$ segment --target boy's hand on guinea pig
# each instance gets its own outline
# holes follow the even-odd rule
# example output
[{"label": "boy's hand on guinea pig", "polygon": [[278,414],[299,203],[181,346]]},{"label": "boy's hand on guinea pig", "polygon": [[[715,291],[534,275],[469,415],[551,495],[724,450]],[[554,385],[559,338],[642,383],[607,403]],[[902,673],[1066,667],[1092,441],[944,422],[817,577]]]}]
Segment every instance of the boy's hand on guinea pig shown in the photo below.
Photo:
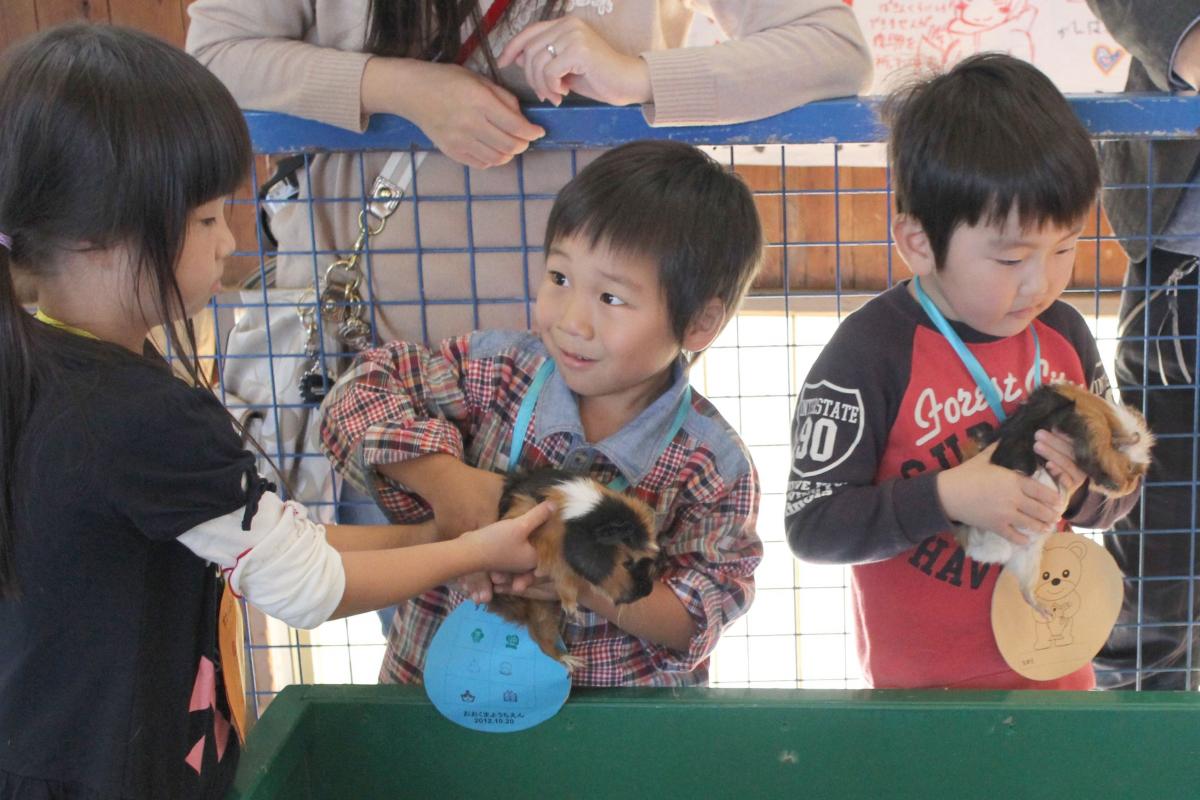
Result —
[{"label": "boy's hand on guinea pig", "polygon": [[517,574],[492,573],[490,577],[496,593],[513,595],[535,600],[559,601],[559,596],[555,583],[550,577],[538,575],[535,571]]},{"label": "boy's hand on guinea pig", "polygon": [[481,604],[489,602],[493,599],[495,588],[487,572],[481,571],[462,576],[454,582],[454,588],[459,592],[469,597],[474,603]]},{"label": "boy's hand on guinea pig", "polygon": [[1060,432],[1042,429],[1035,432],[1034,452],[1046,460],[1046,470],[1055,481],[1066,498],[1072,498],[1086,483],[1087,477],[1074,461],[1074,441]]},{"label": "boy's hand on guinea pig", "polygon": [[1030,531],[1046,531],[1058,523],[1062,513],[1061,497],[1056,490],[1019,472],[993,464],[990,459],[996,447],[994,443],[974,457],[953,468],[938,473],[936,486],[939,500],[947,517],[956,522],[995,532],[1018,545],[1026,545],[1030,538],[1019,529]]},{"label": "boy's hand on guinea pig", "polygon": [[433,509],[439,537],[443,539],[451,539],[467,531],[473,531],[495,522],[498,518],[498,509],[505,478],[500,474],[472,467],[456,460],[441,465],[436,487],[428,490],[424,496]]}]

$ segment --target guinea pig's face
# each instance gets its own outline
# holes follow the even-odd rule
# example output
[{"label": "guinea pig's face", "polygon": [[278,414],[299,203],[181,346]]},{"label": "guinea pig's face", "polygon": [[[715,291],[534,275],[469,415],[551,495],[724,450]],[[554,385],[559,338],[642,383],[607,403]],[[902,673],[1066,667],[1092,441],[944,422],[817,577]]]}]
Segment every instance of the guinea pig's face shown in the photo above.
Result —
[{"label": "guinea pig's face", "polygon": [[1108,429],[1098,434],[1103,440],[1097,447],[1096,460],[1100,469],[1098,474],[1093,476],[1093,484],[1098,491],[1111,497],[1122,497],[1137,490],[1149,467],[1154,439],[1142,415],[1135,409],[1120,404],[1109,404],[1106,416]]},{"label": "guinea pig's face", "polygon": [[609,585],[602,587],[614,603],[620,604],[633,602],[651,594],[655,574],[656,558],[647,551],[630,550],[626,552],[620,569],[616,571]]},{"label": "guinea pig's face", "polygon": [[613,493],[606,493],[584,513],[566,518],[563,545],[563,558],[573,570],[617,604],[628,603],[649,595],[653,587],[658,550],[654,537],[654,514],[644,503]]},{"label": "guinea pig's face", "polygon": [[1113,498],[1122,497],[1136,490],[1149,467],[1154,439],[1141,414],[1135,409],[1106,399],[1075,386],[1064,384],[1055,388],[1058,392],[1072,399],[1074,411],[1072,417],[1063,423],[1073,429],[1075,461],[1091,480],[1091,485],[1096,491]]},{"label": "guinea pig's face", "polygon": [[1137,490],[1140,484],[1140,479],[1147,473],[1148,465],[1133,462],[1127,457],[1118,453],[1111,457],[1102,460],[1103,470],[1098,476],[1093,476],[1093,487],[1100,493],[1113,498],[1123,497]]}]

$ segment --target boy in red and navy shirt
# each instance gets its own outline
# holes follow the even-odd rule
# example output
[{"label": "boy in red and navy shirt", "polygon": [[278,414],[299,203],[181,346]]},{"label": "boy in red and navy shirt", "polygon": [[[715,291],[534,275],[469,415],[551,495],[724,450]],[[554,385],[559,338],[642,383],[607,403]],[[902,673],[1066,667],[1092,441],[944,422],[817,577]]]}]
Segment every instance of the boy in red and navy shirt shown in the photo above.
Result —
[{"label": "boy in red and navy shirt", "polygon": [[[1059,493],[1027,476],[989,463],[988,453],[963,460],[968,443],[999,424],[988,395],[1010,414],[1038,384],[1066,380],[1103,394],[1109,389],[1096,345],[1079,312],[1059,299],[1072,275],[1076,243],[1100,184],[1097,162],[1089,137],[1058,90],[1033,66],[1008,56],[989,54],[966,59],[948,73],[899,92],[884,107],[892,129],[889,143],[897,210],[892,232],[899,252],[916,277],[875,298],[845,320],[806,377],[795,413],[785,526],[792,551],[803,560],[851,565],[858,652],[866,681],[874,687],[1093,688],[1095,679],[1090,665],[1055,681],[1031,681],[1010,670],[994,642],[990,621],[992,593],[1002,567],[969,559],[951,534],[955,523],[974,525],[1023,544],[1026,530],[1046,530],[1064,519],[1085,527],[1106,527],[1127,512],[1137,494],[1112,504],[1091,490],[1071,455],[1071,442],[1057,432],[1038,431],[1035,449],[1069,500],[1064,515]],[[978,386],[966,364],[977,359],[992,386]],[[952,334],[939,333],[934,316],[946,319]],[[961,356],[948,335],[969,353]]]}]

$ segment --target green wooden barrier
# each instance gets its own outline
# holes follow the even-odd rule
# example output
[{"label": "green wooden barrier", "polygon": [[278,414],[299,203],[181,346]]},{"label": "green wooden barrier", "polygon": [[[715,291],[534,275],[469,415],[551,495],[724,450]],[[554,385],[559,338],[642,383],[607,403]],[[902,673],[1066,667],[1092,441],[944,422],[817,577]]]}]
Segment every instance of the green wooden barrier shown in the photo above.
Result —
[{"label": "green wooden barrier", "polygon": [[250,734],[231,797],[248,799],[401,798],[672,798],[982,798],[1075,800],[1109,798],[1200,798],[1200,694],[1171,693],[741,690],[574,690],[567,706],[552,720],[522,733],[490,734],[463,729],[438,716],[420,688],[387,686],[298,686],[285,688]]}]

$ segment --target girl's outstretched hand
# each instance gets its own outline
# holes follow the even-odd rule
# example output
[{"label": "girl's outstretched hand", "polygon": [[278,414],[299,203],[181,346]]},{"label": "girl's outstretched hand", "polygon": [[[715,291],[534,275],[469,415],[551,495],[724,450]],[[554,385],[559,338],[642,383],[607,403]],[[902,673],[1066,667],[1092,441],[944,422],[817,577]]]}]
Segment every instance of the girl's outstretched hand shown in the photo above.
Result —
[{"label": "girl's outstretched hand", "polygon": [[481,569],[512,573],[521,573],[533,570],[537,562],[537,553],[528,540],[530,534],[549,519],[554,511],[554,505],[548,501],[539,504],[521,516],[498,521],[480,529],[464,533],[460,538],[467,541],[480,554]]},{"label": "girl's outstretched hand", "polygon": [[528,148],[529,143],[545,135],[544,129],[530,122],[521,114],[517,98],[505,89],[459,65],[428,62],[411,59],[374,58],[367,62],[362,81],[362,106],[366,113],[392,113],[405,117],[417,125],[443,154],[462,164],[480,169],[504,164]]},{"label": "girl's outstretched hand", "polygon": [[577,17],[567,17],[533,23],[516,35],[501,52],[497,64],[501,69],[514,62],[523,67],[528,84],[541,100],[550,102],[557,106],[568,92],[575,92],[591,99],[614,105],[650,102],[652,96],[649,67],[643,59],[616,51],[588,25]]}]

